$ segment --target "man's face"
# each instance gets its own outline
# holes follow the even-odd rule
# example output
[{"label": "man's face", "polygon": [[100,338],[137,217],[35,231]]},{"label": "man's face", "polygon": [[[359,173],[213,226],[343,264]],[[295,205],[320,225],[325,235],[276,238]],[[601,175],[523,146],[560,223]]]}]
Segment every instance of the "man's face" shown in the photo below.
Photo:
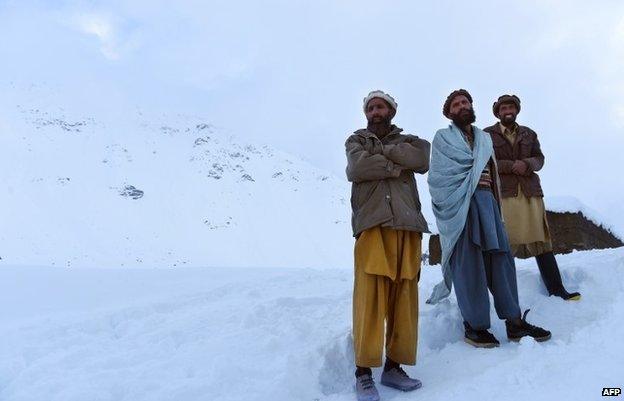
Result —
[{"label": "man's face", "polygon": [[395,112],[388,104],[386,101],[380,98],[373,98],[368,102],[365,113],[367,120],[369,124],[378,124],[385,123],[389,124],[394,116]]},{"label": "man's face", "polygon": [[465,95],[459,95],[454,97],[450,104],[449,113],[452,120],[455,124],[461,127],[474,123],[476,119],[472,105],[468,99]]},{"label": "man's face", "polygon": [[498,112],[500,121],[504,124],[511,124],[515,122],[518,112],[515,103],[504,103],[499,106]]}]

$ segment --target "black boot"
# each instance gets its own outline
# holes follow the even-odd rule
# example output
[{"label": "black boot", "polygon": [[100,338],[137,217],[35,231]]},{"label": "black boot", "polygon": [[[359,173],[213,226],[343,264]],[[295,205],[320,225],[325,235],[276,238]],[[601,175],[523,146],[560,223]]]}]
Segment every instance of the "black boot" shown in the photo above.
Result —
[{"label": "black boot", "polygon": [[487,330],[476,330],[471,327],[468,323],[464,321],[465,332],[465,336],[464,341],[478,348],[489,348],[498,347],[501,343]]},{"label": "black boot", "polygon": [[524,313],[522,319],[516,319],[516,321],[510,320],[511,319],[506,320],[506,330],[508,339],[515,342],[520,341],[521,338],[525,336],[529,336],[540,342],[549,340],[551,337],[551,332],[537,326],[533,326],[526,321],[526,316],[531,309],[527,309]]},{"label": "black boot", "polygon": [[356,378],[361,376],[363,375],[367,375],[372,376],[372,371],[370,367],[364,367],[356,366],[356,369],[355,374]]},{"label": "black boot", "polygon": [[386,358],[386,359],[383,370],[386,371],[388,371],[395,368],[400,368],[400,364],[399,363],[392,360],[391,358],[387,357]]},{"label": "black boot", "polygon": [[557,296],[565,300],[579,300],[581,296],[579,292],[570,293],[564,288],[558,266],[553,252],[549,252],[535,256],[541,276],[549,294]]}]

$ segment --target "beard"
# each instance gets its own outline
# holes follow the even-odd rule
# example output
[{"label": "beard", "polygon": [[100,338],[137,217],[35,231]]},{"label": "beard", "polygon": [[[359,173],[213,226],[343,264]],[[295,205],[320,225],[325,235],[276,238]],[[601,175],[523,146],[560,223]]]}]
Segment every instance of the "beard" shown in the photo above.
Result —
[{"label": "beard", "polygon": [[371,118],[368,122],[368,127],[367,125],[368,130],[374,133],[378,136],[383,136],[388,133],[391,129],[391,123],[392,117],[388,116],[386,117],[379,117]]},{"label": "beard", "polygon": [[384,117],[380,116],[376,117],[374,117],[369,120],[368,121],[368,125],[371,126],[387,126],[391,125],[391,117],[389,116]]},{"label": "beard", "polygon": [[510,113],[509,114],[503,115],[500,116],[500,119],[503,124],[507,126],[512,124],[516,121],[516,117],[514,114]]},{"label": "beard", "polygon": [[455,125],[459,127],[464,127],[473,123],[477,120],[473,109],[472,108],[468,110],[463,110],[459,112],[459,113],[455,115],[451,115],[451,118]]}]

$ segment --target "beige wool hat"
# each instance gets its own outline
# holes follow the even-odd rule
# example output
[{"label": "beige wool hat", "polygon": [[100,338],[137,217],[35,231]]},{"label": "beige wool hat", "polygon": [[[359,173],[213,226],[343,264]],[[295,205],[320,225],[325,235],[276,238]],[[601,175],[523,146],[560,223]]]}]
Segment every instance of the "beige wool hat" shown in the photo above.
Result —
[{"label": "beige wool hat", "polygon": [[374,90],[369,93],[363,100],[363,109],[365,113],[368,103],[374,98],[380,98],[384,100],[389,103],[392,108],[396,111],[398,105],[394,98],[388,94],[380,90]]}]

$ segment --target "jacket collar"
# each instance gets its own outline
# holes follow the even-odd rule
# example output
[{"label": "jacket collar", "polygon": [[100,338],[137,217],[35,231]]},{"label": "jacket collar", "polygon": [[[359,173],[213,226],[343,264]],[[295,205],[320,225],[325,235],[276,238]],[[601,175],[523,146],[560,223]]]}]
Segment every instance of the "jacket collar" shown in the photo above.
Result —
[{"label": "jacket collar", "polygon": [[501,134],[502,136],[502,132],[500,128],[500,122],[497,122],[492,125],[493,126],[488,127],[488,130],[490,130],[494,133]]},{"label": "jacket collar", "polygon": [[[362,129],[356,130],[354,133],[358,135],[362,136],[366,138],[372,137],[376,137],[377,136],[366,128]],[[387,138],[391,136],[391,135],[395,135],[400,133],[404,130],[403,129],[398,127],[395,125],[391,125],[392,131],[383,138]]]},{"label": "jacket collar", "polygon": [[[494,133],[496,133],[502,135],[503,133],[501,129],[501,125],[500,122],[496,122],[496,123],[489,127],[488,126],[488,130],[490,130]],[[524,126],[521,125],[516,122],[516,128],[519,135],[523,134],[526,131]]]}]

